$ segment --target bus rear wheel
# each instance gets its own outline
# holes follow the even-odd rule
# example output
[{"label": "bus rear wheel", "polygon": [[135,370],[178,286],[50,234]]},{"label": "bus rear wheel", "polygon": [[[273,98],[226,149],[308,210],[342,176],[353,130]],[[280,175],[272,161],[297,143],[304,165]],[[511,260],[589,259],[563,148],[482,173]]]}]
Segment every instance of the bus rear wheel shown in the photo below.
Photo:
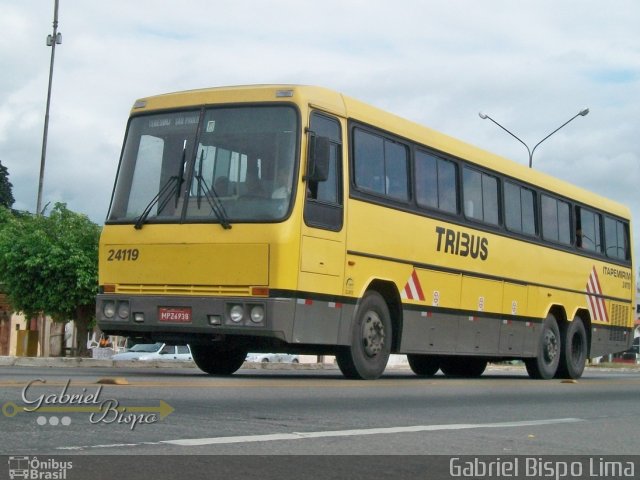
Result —
[{"label": "bus rear wheel", "polygon": [[195,363],[202,371],[211,375],[227,376],[236,372],[242,365],[246,359],[247,351],[241,348],[218,348],[207,345],[191,345],[192,356]]},{"label": "bus rear wheel", "polygon": [[538,345],[537,357],[525,359],[525,363],[526,369],[530,377],[536,379],[550,379],[554,377],[557,371],[560,360],[561,348],[561,340],[560,333],[557,321],[553,314],[549,314],[543,323]]},{"label": "bus rear wheel", "polygon": [[350,346],[341,348],[336,355],[337,364],[344,376],[348,378],[371,380],[380,377],[385,370],[390,353],[392,340],[392,331],[389,311],[386,303],[379,293],[373,291],[366,293],[358,307],[355,320],[352,326]]},{"label": "bus rear wheel", "polygon": [[588,345],[586,330],[583,323],[580,318],[574,318],[574,320],[561,330],[561,350],[559,366],[555,377],[561,378],[576,379],[581,377],[584,370],[587,355]]},{"label": "bus rear wheel", "polygon": [[456,356],[443,358],[441,362],[440,367],[445,376],[452,377],[477,378],[483,374],[487,365],[487,360],[481,358]]},{"label": "bus rear wheel", "polygon": [[435,375],[440,368],[440,358],[436,356],[431,355],[409,354],[406,356],[411,369],[416,375],[426,377],[431,377]]}]

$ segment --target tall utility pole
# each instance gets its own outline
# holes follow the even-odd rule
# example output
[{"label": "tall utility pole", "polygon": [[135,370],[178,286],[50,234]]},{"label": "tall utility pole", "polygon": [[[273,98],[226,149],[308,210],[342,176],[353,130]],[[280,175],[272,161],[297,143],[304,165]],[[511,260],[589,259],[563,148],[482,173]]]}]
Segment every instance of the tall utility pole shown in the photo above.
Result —
[{"label": "tall utility pole", "polygon": [[[42,215],[42,200],[44,173],[46,154],[49,116],[55,53],[55,46],[62,43],[61,33],[57,32],[58,22],[58,14],[59,0],[55,0],[54,8],[53,27],[53,33],[47,36],[46,45],[51,48],[51,54],[48,89],[45,116],[42,147],[38,192],[36,210],[36,215]],[[40,354],[43,357],[45,353],[44,344],[44,332],[47,321],[43,313],[38,314]]]},{"label": "tall utility pole", "polygon": [[61,33],[57,32],[58,24],[58,12],[59,0],[55,0],[53,24],[53,33],[47,36],[47,46],[51,47],[51,55],[47,97],[43,137],[38,192],[36,210],[37,215],[41,215],[43,185],[48,131],[49,115],[51,95],[55,53],[55,46],[62,43]]}]

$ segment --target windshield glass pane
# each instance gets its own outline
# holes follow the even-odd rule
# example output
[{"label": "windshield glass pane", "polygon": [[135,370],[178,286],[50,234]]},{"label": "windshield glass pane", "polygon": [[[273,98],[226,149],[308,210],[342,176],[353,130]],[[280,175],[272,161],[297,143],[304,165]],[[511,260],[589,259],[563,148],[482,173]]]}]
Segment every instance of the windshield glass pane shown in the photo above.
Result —
[{"label": "windshield glass pane", "polygon": [[161,343],[157,343],[153,344],[137,344],[131,347],[128,351],[133,352],[143,352],[148,353],[157,352],[163,344]]},{"label": "windshield glass pane", "polygon": [[179,206],[180,185],[184,185],[186,165],[192,155],[200,113],[196,111],[138,117],[132,119],[129,126],[117,179],[110,213],[108,219],[112,221],[135,220],[142,215],[146,208],[151,208],[146,220],[159,219],[166,220],[179,219],[181,214]]},{"label": "windshield glass pane", "polygon": [[[145,223],[178,221],[197,222],[218,222],[227,226],[235,222],[277,221],[284,218],[289,211],[294,183],[296,149],[298,133],[296,111],[290,106],[251,106],[206,109],[202,115],[197,111],[153,115],[134,118],[130,123],[108,221],[135,222],[142,218]],[[201,117],[202,125],[197,128]]]},{"label": "windshield glass pane", "polygon": [[239,221],[264,221],[280,219],[288,213],[293,183],[295,152],[297,135],[295,111],[289,107],[244,107],[240,108],[217,108],[206,111],[201,135],[198,143],[193,175],[188,195],[188,203],[186,211],[187,220],[218,220],[216,210],[220,211],[231,223]]}]

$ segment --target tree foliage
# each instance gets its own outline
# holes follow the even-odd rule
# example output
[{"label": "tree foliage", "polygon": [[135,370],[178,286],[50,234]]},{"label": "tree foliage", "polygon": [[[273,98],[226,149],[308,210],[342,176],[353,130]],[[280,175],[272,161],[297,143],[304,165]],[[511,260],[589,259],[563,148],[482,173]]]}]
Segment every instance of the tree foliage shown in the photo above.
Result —
[{"label": "tree foliage", "polygon": [[100,227],[92,222],[84,215],[72,212],[63,204],[57,203],[48,217],[28,214],[12,214],[6,209],[0,207],[0,282],[5,283],[5,290],[13,307],[31,317],[42,312],[59,321],[75,320],[78,329],[79,349],[86,350],[86,333],[95,311],[95,296],[97,292],[98,246]]},{"label": "tree foliage", "polygon": [[12,193],[12,185],[9,181],[8,176],[8,172],[7,168],[3,166],[0,161],[0,207],[11,208],[15,200]]}]

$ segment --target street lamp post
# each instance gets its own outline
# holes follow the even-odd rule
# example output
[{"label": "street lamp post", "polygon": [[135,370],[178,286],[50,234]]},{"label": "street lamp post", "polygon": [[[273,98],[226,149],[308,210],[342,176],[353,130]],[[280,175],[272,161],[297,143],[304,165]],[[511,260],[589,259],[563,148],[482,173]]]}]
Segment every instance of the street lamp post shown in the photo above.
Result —
[{"label": "street lamp post", "polygon": [[527,144],[514,134],[496,121],[488,115],[481,112],[480,111],[479,115],[481,119],[488,119],[524,145],[528,152],[529,156],[529,168],[532,168],[532,162],[533,154],[537,147],[546,140],[562,128],[579,116],[585,116],[589,113],[589,109],[586,108],[578,112],[575,116],[574,116],[560,126],[554,130],[541,140],[532,148],[531,150]]},{"label": "street lamp post", "polygon": [[55,0],[54,8],[53,29],[53,33],[47,36],[47,46],[51,46],[51,55],[47,97],[42,145],[41,159],[39,181],[36,211],[37,216],[41,214],[44,173],[46,153],[48,129],[50,104],[51,96],[53,71],[54,67],[55,49],[56,45],[62,43],[61,33],[57,32],[58,22],[58,12],[59,0]]},{"label": "street lamp post", "polygon": [[[36,215],[42,215],[42,200],[44,173],[46,153],[48,129],[50,104],[51,96],[53,71],[54,67],[55,50],[56,44],[61,44],[62,40],[61,33],[57,31],[58,23],[58,12],[59,0],[55,0],[54,6],[53,33],[47,36],[46,45],[51,47],[51,55],[48,88],[45,116],[43,135],[40,170],[36,210]],[[47,321],[42,311],[38,316],[39,332],[40,354],[44,356],[44,332]]]}]

